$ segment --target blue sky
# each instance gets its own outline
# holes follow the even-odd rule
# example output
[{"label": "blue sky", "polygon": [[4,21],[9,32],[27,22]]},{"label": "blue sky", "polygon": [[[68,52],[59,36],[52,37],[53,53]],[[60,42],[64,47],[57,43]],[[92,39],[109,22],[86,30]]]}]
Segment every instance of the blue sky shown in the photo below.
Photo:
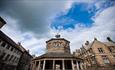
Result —
[{"label": "blue sky", "polygon": [[[67,13],[62,14],[56,17],[54,21],[51,26],[53,27],[54,26],[57,30],[59,26],[62,26],[64,30],[65,29],[71,28],[74,29],[76,24],[80,23],[86,26],[86,27],[90,27],[94,21],[92,19],[93,15],[94,16],[96,12],[96,8],[95,8],[94,4],[90,7],[92,8],[87,9],[88,5],[87,3],[75,3],[70,7],[72,8],[68,9]],[[90,12],[89,13],[90,10],[94,10]]]},{"label": "blue sky", "polygon": [[98,2],[99,2],[99,1],[98,1],[91,3],[74,2],[71,6],[66,12],[67,13],[62,12],[57,15],[56,16],[53,21],[51,25],[51,27],[56,29],[60,29],[61,26],[63,29],[73,28],[72,29],[76,28],[75,27],[75,25],[80,23],[80,24],[85,26],[86,27],[91,27],[94,22],[95,17],[93,16],[97,15],[97,12],[101,11],[100,12],[107,8],[115,5],[111,0],[102,0],[102,3],[100,0],[100,4],[101,3],[100,7],[98,9],[95,4]]},{"label": "blue sky", "polygon": [[113,0],[61,0],[63,1],[55,0],[31,0],[22,0],[18,1],[12,0],[11,1],[5,0],[1,0],[0,5],[0,16],[4,18],[7,23],[1,30],[16,42],[16,43],[21,42],[21,43],[28,51],[29,49],[31,54],[39,55],[43,54],[46,50],[46,45],[45,41],[49,40],[50,39],[56,35],[57,33],[61,34],[61,37],[63,37],[71,42],[70,44],[72,52],[81,47],[83,43],[84,46],[85,41],[88,40],[91,42],[92,42],[95,37],[99,40],[102,41],[107,41],[106,38],[106,37],[110,36],[114,41],[115,39],[115,28],[114,30],[115,24],[115,13],[114,15],[115,7],[115,1]]}]

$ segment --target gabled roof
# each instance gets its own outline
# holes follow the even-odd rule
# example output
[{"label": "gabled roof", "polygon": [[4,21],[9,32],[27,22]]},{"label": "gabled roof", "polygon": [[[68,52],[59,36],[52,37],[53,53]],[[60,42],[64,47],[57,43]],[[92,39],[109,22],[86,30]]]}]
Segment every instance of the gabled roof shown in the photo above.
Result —
[{"label": "gabled roof", "polygon": [[90,48],[97,42],[107,46],[115,46],[115,43],[111,42],[103,42],[96,40],[93,41],[93,42],[88,45],[87,44],[84,48],[87,50]]},{"label": "gabled roof", "polygon": [[87,50],[91,48],[96,42],[103,44],[103,42],[97,40],[97,39],[93,39],[95,40],[87,45],[86,44],[84,48]]}]

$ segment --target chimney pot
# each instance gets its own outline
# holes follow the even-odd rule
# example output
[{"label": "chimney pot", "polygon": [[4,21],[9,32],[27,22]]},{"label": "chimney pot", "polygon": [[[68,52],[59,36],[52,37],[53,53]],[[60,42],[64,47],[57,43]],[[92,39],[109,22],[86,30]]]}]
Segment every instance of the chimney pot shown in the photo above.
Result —
[{"label": "chimney pot", "polygon": [[89,41],[86,41],[85,45],[89,45]]}]

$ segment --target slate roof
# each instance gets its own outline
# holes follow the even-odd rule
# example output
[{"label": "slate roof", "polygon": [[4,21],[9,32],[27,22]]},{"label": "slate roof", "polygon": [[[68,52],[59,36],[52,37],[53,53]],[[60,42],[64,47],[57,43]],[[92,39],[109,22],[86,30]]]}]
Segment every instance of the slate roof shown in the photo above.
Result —
[{"label": "slate roof", "polygon": [[110,46],[115,46],[115,43],[111,42],[104,42],[105,45]]},{"label": "slate roof", "polygon": [[50,52],[46,53],[42,55],[35,58],[34,60],[45,58],[72,58],[81,59],[79,58],[74,57],[72,54],[67,53],[55,52]]},{"label": "slate roof", "polygon": [[21,50],[15,42],[5,34],[0,30],[0,39],[2,39],[6,42],[13,46],[15,48],[16,48],[22,52]]},{"label": "slate roof", "polygon": [[46,42],[46,43],[52,40],[64,40],[70,43],[71,42],[63,38],[53,38],[47,41]]},{"label": "slate roof", "polygon": [[95,41],[99,42],[100,43],[105,44],[107,46],[115,46],[115,43],[113,42],[103,42],[96,40],[93,41],[93,42],[88,45],[85,45],[84,47],[86,50],[90,48],[91,48]]}]

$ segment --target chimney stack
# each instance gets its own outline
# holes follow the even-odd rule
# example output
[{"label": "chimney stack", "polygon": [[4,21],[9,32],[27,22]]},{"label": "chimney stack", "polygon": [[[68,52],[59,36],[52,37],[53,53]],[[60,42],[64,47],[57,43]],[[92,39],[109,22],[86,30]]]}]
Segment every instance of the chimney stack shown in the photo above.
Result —
[{"label": "chimney stack", "polygon": [[18,42],[18,45],[21,46],[21,42]]},{"label": "chimney stack", "polygon": [[85,45],[89,45],[89,41],[86,41]]},{"label": "chimney stack", "polygon": [[110,43],[111,42],[115,43],[110,37],[107,37],[107,39]]}]

